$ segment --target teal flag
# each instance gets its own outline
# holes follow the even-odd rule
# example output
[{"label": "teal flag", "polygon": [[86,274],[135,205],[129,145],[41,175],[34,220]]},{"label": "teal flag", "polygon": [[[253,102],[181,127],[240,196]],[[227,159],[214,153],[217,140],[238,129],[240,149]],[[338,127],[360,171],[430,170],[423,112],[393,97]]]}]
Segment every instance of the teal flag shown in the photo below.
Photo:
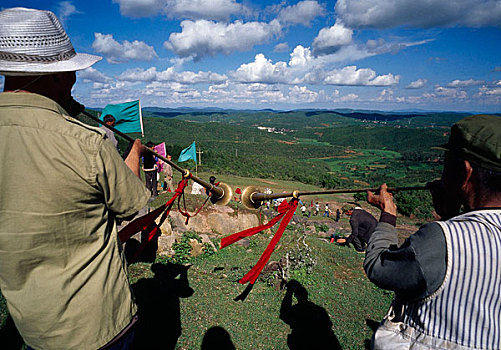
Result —
[{"label": "teal flag", "polygon": [[144,138],[144,132],[142,118],[141,108],[139,99],[136,101],[132,101],[119,104],[108,104],[103,110],[100,117],[101,120],[108,114],[113,116],[116,121],[115,128],[120,131],[124,133],[131,133],[140,132]]},{"label": "teal flag", "polygon": [[195,140],[190,146],[182,150],[180,155],[178,159],[178,162],[182,162],[192,159],[196,162],[196,151]]}]

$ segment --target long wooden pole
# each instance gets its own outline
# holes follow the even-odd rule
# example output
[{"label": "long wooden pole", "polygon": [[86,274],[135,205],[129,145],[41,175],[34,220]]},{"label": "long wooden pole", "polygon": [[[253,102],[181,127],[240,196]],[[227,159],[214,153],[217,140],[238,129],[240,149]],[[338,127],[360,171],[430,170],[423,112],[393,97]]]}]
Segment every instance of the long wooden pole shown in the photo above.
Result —
[{"label": "long wooden pole", "polygon": [[[294,191],[290,193],[279,193],[273,194],[257,193],[252,193],[250,197],[252,201],[261,201],[275,199],[290,197],[296,197],[310,195],[332,194],[343,193],[358,193],[370,191],[374,192],[378,190],[377,188],[363,188],[359,189],[340,189],[336,190],[314,191],[303,191],[305,192]],[[429,189],[425,186],[414,186],[410,187],[402,187],[388,188],[387,191],[390,192],[406,191],[413,190],[422,190]]]}]

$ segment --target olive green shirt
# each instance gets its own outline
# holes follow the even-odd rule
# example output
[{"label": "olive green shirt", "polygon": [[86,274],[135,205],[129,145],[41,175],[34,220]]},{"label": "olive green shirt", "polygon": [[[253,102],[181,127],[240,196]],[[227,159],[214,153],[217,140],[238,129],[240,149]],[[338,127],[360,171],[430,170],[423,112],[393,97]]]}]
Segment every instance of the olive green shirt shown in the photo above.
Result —
[{"label": "olive green shirt", "polygon": [[73,119],[57,103],[38,94],[19,93],[0,93],[0,289],[7,300],[9,311],[26,343],[36,349],[96,349],[104,345],[128,325],[137,311],[128,281],[125,261],[117,233],[115,219],[132,215],[146,204],[150,194],[142,183],[125,164],[111,142],[104,139],[104,132]]}]

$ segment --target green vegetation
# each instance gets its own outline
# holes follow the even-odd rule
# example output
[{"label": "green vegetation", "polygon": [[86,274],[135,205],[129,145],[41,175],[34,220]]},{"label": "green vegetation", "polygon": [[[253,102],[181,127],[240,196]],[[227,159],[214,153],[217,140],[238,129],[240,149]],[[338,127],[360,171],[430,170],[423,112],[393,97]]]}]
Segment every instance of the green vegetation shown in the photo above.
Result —
[{"label": "green vegetation", "polygon": [[[188,276],[190,286],[195,291],[192,296],[181,300],[181,323],[183,330],[177,344],[177,349],[200,349],[202,337],[208,328],[219,325],[228,331],[237,349],[287,349],[287,339],[290,329],[279,317],[281,303],[284,296],[284,290],[277,290],[262,280],[258,281],[244,302],[232,300],[246,288],[237,282],[256,262],[269,241],[268,236],[260,234],[251,239],[251,246],[247,248],[236,245],[230,246],[213,255],[192,258]],[[391,299],[391,294],[378,289],[369,282],[361,269],[363,257],[350,249],[327,243],[327,240],[308,235],[306,241],[317,262],[308,274],[306,268],[296,270],[290,276],[297,279],[309,292],[309,300],[327,311],[333,324],[333,331],[344,349],[362,349],[366,340],[370,339],[372,332],[365,323],[366,319],[378,321],[385,315]],[[286,231],[283,240],[270,259],[277,261],[295,246],[300,232]],[[149,266],[143,263],[130,266],[131,274],[144,275]]]},{"label": "green vegetation", "polygon": [[[145,143],[150,140],[156,143],[165,142],[174,160],[193,140],[203,153],[198,175],[206,180],[212,174],[233,188],[251,186],[269,188],[275,192],[298,190],[313,191],[323,188],[345,188],[376,187],[385,181],[390,186],[420,185],[440,176],[441,164],[440,154],[430,150],[430,146],[445,143],[450,124],[465,116],[457,113],[426,113],[412,116],[376,113],[364,114],[352,111],[295,111],[291,112],[251,111],[184,112],[149,109],[145,114]],[[195,293],[179,300],[182,333],[177,342],[177,349],[200,349],[203,334],[211,327],[219,326],[228,331],[237,349],[287,349],[287,339],[290,329],[279,317],[281,304],[286,292],[280,286],[281,272],[264,273],[244,302],[232,300],[245,289],[237,282],[256,262],[270,240],[269,234],[261,233],[251,238],[249,247],[233,245],[215,253],[206,244],[203,255],[193,258],[190,254],[190,239],[201,240],[196,232],[188,232],[173,247],[175,254],[172,258],[158,257],[156,263],[166,267],[175,264],[192,264],[187,273],[188,283]],[[286,273],[289,279],[295,279],[305,287],[311,301],[328,312],[336,336],[344,349],[362,349],[372,333],[365,320],[380,321],[388,308],[392,295],[376,287],[367,280],[362,269],[363,257],[351,249],[331,244],[320,236],[330,229],[320,216],[315,226],[317,234],[303,235],[304,227],[290,225],[270,260],[278,261],[288,256],[290,264]],[[395,197],[400,213],[408,217],[405,221],[412,224],[429,219],[432,211],[430,194],[425,191],[399,192]],[[129,266],[130,281],[137,288],[155,277],[151,264],[137,263]],[[344,202],[352,200],[351,196],[320,195],[308,197],[307,201],[326,200]],[[8,316],[5,299],[0,295],[0,329]],[[169,310],[163,310],[161,301],[157,307],[160,327],[169,328],[161,322],[170,316]],[[201,205],[205,196],[187,196],[187,205],[191,208]],[[282,129],[280,134],[259,130],[257,126]],[[121,150],[126,150],[127,142],[118,137]],[[242,206],[232,201],[232,207],[239,211]],[[354,199],[363,200],[366,195],[358,194]],[[158,198],[151,205],[159,205],[162,198]],[[195,164],[181,164],[192,169]],[[174,173],[175,181],[179,180],[179,173]],[[82,121],[94,124],[83,116]]]}]

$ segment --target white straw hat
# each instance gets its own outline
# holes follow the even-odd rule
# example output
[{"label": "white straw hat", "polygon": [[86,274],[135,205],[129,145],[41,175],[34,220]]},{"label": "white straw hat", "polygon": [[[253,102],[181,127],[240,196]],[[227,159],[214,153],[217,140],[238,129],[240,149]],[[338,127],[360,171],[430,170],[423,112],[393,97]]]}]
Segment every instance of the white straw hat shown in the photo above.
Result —
[{"label": "white straw hat", "polygon": [[103,58],[88,54],[76,53],[65,31],[57,18],[52,12],[18,7],[4,10],[0,12],[0,74],[7,75],[37,75],[79,70],[87,68]]}]

